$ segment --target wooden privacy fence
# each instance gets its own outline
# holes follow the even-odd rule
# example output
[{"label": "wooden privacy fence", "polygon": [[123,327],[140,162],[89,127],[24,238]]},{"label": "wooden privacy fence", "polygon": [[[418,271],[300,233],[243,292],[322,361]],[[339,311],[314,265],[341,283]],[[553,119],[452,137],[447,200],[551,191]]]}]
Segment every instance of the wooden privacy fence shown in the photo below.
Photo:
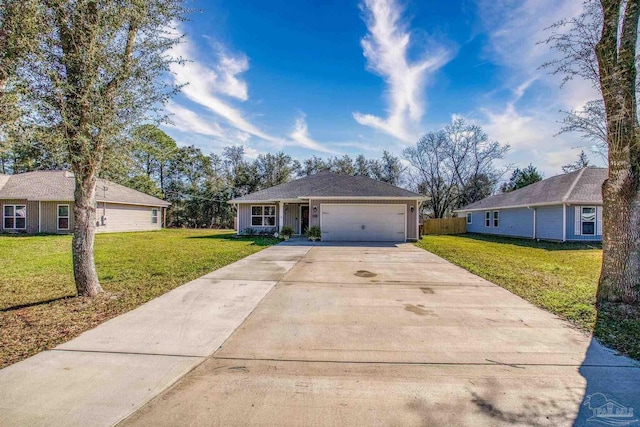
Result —
[{"label": "wooden privacy fence", "polygon": [[462,234],[466,233],[466,217],[459,217],[456,218],[425,219],[423,227],[423,234],[427,235],[430,234],[434,235],[455,234]]}]

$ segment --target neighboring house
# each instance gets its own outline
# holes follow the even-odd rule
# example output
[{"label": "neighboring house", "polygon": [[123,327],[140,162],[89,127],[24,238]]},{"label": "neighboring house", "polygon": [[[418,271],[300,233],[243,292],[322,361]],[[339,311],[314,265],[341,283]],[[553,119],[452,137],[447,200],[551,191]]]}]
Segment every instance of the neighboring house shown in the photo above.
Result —
[{"label": "neighboring house", "polygon": [[249,194],[229,201],[237,207],[236,227],[239,234],[245,234],[250,231],[265,232],[275,232],[286,226],[293,228],[295,234],[303,234],[308,227],[316,226],[321,227],[322,241],[405,241],[418,239],[418,215],[420,204],[426,199],[418,194],[392,185],[362,176],[341,175],[328,172],[322,172]]},{"label": "neighboring house", "polygon": [[602,241],[602,185],[609,171],[604,168],[587,167],[578,171],[549,178],[508,193],[494,195],[455,211],[466,216],[467,232],[513,236],[546,240],[569,241]]},{"label": "neighboring house", "polygon": [[[0,233],[21,232],[32,234],[41,233],[73,233],[74,174],[64,171],[38,171],[12,175],[0,175],[0,210],[2,217]],[[170,204],[157,198],[109,181],[98,179],[96,196],[97,210],[96,232],[144,231],[160,229],[163,223],[164,211]]]}]

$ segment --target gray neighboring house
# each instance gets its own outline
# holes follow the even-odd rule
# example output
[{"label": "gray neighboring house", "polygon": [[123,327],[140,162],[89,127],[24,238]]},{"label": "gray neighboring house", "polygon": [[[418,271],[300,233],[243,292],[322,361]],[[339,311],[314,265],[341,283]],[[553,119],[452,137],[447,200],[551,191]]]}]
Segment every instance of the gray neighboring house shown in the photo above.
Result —
[{"label": "gray neighboring house", "polygon": [[467,232],[560,241],[602,241],[602,185],[608,174],[608,169],[604,168],[587,167],[578,171],[549,178],[511,192],[494,195],[455,211],[467,217]]},{"label": "gray neighboring house", "polygon": [[418,239],[418,227],[420,205],[425,199],[422,195],[382,182],[362,176],[350,176],[326,172],[322,172],[243,196],[229,201],[237,207],[236,228],[239,234],[245,234],[250,230],[261,232],[275,232],[286,226],[291,227],[296,235],[303,234],[308,227],[315,226],[320,227],[323,241],[381,241],[400,242]]},{"label": "gray neighboring house", "polygon": [[[55,233],[64,234],[73,232],[74,174],[64,171],[39,171],[12,175],[0,175],[0,211],[2,218],[0,225],[0,233]],[[106,180],[98,179],[96,196],[97,210],[96,232],[146,231],[160,229],[163,224],[165,209],[171,204],[163,200]]]}]

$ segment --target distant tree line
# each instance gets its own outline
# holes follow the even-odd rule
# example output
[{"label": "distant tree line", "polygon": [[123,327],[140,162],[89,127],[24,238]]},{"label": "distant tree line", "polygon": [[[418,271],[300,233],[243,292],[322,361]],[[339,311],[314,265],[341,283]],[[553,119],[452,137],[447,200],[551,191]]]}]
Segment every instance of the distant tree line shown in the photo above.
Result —
[{"label": "distant tree line", "polygon": [[[117,149],[106,151],[100,176],[106,179],[167,200],[172,204],[168,211],[167,224],[173,227],[208,228],[229,227],[233,225],[234,212],[232,206],[226,204],[228,200],[301,177],[324,171],[329,171],[342,174],[366,176],[395,185],[401,185],[405,170],[399,158],[384,150],[381,159],[367,159],[362,154],[354,158],[347,155],[325,159],[315,156],[299,162],[283,152],[261,154],[253,160],[247,159],[242,146],[229,146],[224,148],[221,154],[207,154],[195,146],[178,146],[175,140],[154,125],[148,124],[136,128],[126,140],[119,144]],[[69,164],[53,142],[41,143],[36,140],[27,141],[22,139],[0,141],[0,173],[10,174],[41,170],[69,169]]]}]

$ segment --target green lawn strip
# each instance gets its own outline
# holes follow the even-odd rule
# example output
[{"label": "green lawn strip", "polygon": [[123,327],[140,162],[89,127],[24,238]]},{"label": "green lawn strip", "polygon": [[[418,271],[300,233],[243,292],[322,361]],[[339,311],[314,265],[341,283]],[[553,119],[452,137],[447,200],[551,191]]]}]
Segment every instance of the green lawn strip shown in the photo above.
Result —
[{"label": "green lawn strip", "polygon": [[247,238],[234,238],[231,231],[203,230],[163,230],[152,232],[97,234],[95,252],[97,269],[105,294],[95,299],[76,298],[71,263],[71,236],[0,236],[0,252],[5,260],[0,282],[0,368],[66,341],[110,318],[130,310],[172,289],[209,272],[234,262],[275,243],[275,239],[259,237]]}]

